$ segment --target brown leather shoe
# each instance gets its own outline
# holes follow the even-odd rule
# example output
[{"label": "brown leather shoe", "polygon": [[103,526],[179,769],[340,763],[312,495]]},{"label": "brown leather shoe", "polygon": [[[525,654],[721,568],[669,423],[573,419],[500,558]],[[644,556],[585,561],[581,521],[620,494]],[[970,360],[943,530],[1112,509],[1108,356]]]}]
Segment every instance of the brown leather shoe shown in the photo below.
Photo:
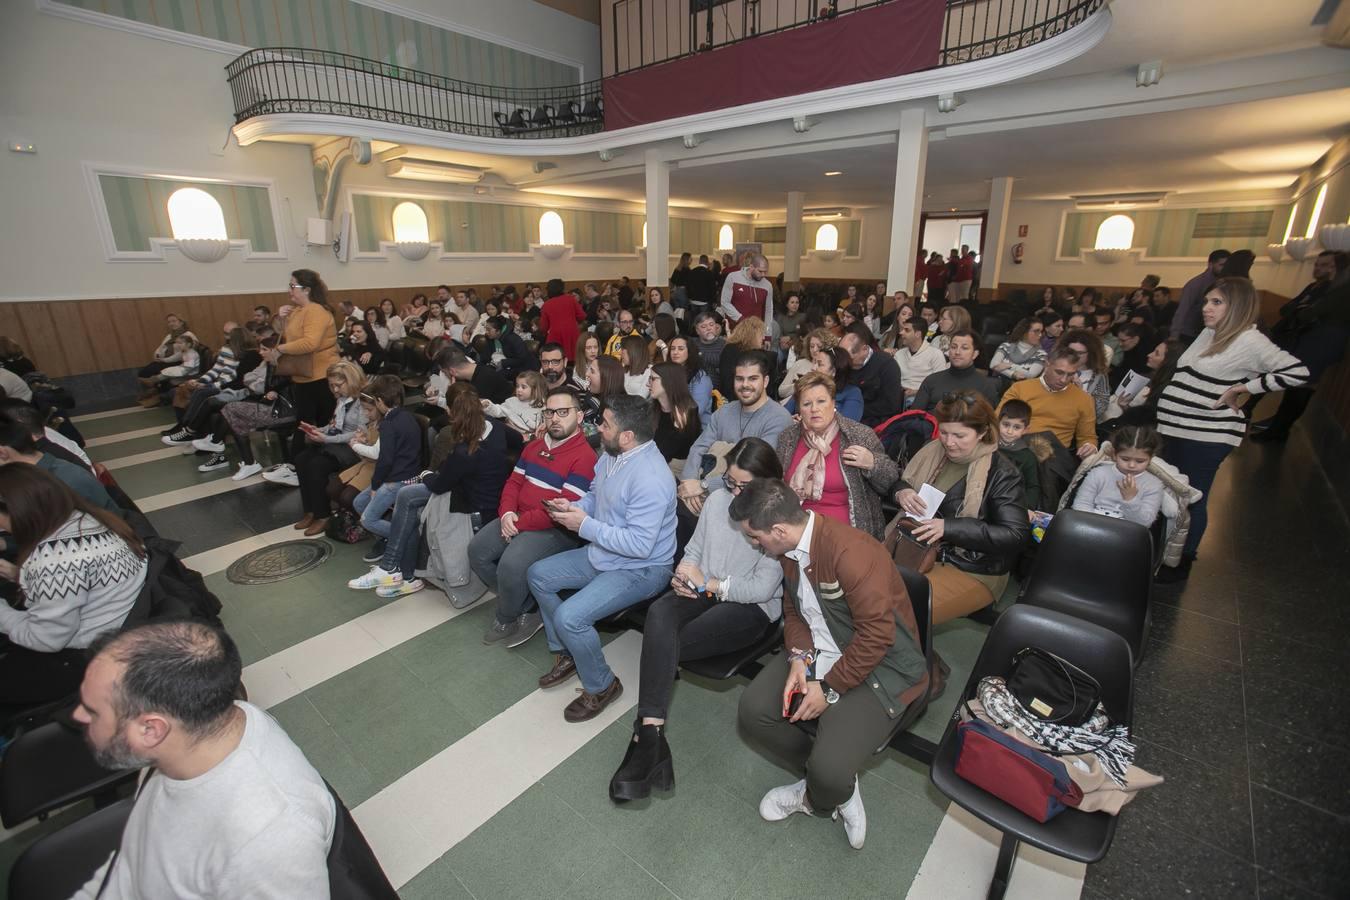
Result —
[{"label": "brown leather shoe", "polygon": [[537,680],[540,688],[548,688],[561,683],[574,675],[576,671],[574,660],[568,654],[555,654],[555,661],[551,670]]},{"label": "brown leather shoe", "polygon": [[325,531],[327,523],[329,520],[327,516],[326,518],[315,519],[304,531],[305,536],[311,537],[321,534]]},{"label": "brown leather shoe", "polygon": [[623,687],[619,679],[616,675],[610,686],[598,694],[592,694],[583,690],[564,710],[564,717],[566,721],[573,723],[588,721],[596,716],[623,693]]},{"label": "brown leather shoe", "polygon": [[293,527],[296,530],[304,530],[314,523],[315,518],[312,514],[306,513],[299,522],[295,523]]}]

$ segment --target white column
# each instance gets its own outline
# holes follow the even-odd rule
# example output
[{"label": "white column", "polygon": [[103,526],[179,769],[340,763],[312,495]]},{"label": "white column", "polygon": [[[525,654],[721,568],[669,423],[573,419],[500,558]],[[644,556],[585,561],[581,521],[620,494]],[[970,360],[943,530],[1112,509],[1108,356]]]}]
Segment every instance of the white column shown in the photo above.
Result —
[{"label": "white column", "polygon": [[[784,285],[794,285],[800,281],[801,258],[803,250],[803,228],[804,192],[794,191],[787,194],[786,217],[786,237],[783,268]],[[775,303],[783,302],[776,298]]]},{"label": "white column", "polygon": [[988,213],[981,255],[981,280],[980,289],[995,291],[1000,286],[1002,270],[1008,257],[1008,252],[1013,240],[1008,233],[1008,223],[1014,180],[1011,176],[1000,176],[992,179]]},{"label": "white column", "polygon": [[912,290],[914,275],[926,163],[928,137],[925,121],[925,111],[921,108],[909,108],[901,110],[897,148],[896,171],[887,277],[888,290]]},{"label": "white column", "polygon": [[646,281],[648,287],[664,287],[668,285],[669,271],[669,190],[670,168],[657,150],[649,149],[644,154],[646,192],[645,199],[647,226]]}]

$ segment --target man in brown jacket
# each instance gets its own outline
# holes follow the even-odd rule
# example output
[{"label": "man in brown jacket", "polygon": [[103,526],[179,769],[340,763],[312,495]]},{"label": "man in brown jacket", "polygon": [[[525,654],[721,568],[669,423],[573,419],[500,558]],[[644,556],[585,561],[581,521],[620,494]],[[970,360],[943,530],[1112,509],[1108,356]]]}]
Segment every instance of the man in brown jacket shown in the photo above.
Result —
[{"label": "man in brown jacket", "polygon": [[[784,573],[784,622],[786,654],[775,656],[748,687],[739,704],[739,723],[747,739],[805,778],[795,783],[770,790],[760,802],[760,815],[768,821],[779,821],[797,812],[843,818],[849,843],[857,850],[863,846],[867,826],[856,774],[875,749],[886,741],[906,706],[926,691],[928,675],[906,586],[884,547],[869,535],[836,521],[803,510],[794,491],[779,479],[756,479],[731,503],[730,516],[755,545],[780,558]],[[814,739],[794,723],[813,719],[818,721]]]}]

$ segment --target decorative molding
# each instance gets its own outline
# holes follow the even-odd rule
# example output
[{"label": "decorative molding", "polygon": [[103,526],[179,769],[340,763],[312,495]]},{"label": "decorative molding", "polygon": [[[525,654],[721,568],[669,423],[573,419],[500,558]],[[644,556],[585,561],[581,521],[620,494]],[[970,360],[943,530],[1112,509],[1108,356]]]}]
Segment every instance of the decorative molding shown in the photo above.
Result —
[{"label": "decorative molding", "polygon": [[[1071,255],[1061,255],[1068,215],[1075,213],[1092,212],[1102,212],[1102,210],[1093,210],[1087,211],[1067,208],[1061,211],[1059,226],[1056,234],[1053,262],[1085,263],[1091,260],[1097,252],[1092,248],[1080,247],[1078,253]],[[1195,256],[1152,256],[1146,247],[1133,247],[1127,252],[1134,255],[1136,263],[1154,262],[1166,264],[1173,263],[1206,263],[1209,253]],[[1199,203],[1163,208],[1175,210],[1200,209],[1210,206],[1272,206],[1272,201],[1236,201],[1231,203],[1215,202],[1207,204]],[[1256,248],[1252,252],[1258,254],[1257,262],[1263,261],[1258,257],[1262,249]],[[1154,207],[1150,211],[1161,209]],[[1096,262],[1105,262],[1096,258]],[[1279,201],[1285,203],[1290,201]]]},{"label": "decorative molding", "polygon": [[84,161],[80,165],[95,214],[93,218],[101,240],[106,262],[168,262],[164,251],[170,248],[182,251],[174,239],[162,236],[150,238],[151,251],[126,251],[117,249],[109,214],[99,179],[102,174],[131,177],[265,188],[267,193],[277,244],[276,251],[255,251],[248,239],[229,239],[230,249],[239,251],[244,262],[261,262],[284,261],[289,259],[285,230],[274,179],[268,178],[227,178],[199,173],[161,171],[150,171],[145,167],[129,167],[121,165]]},{"label": "decorative molding", "polygon": [[[451,134],[391,123],[361,122],[361,132],[374,139],[448,149],[529,157],[596,152],[613,159],[619,148],[675,138],[693,131],[702,134],[760,124],[931,98],[946,92],[967,92],[1020,79],[1062,65],[1090,51],[1105,37],[1111,26],[1110,8],[1105,5],[1085,22],[1031,47],[982,60],[926,70],[896,77],[704,112],[695,115],[577,137],[524,140]],[[242,147],[269,137],[296,134],[351,135],[354,120],[332,115],[289,113],[252,117],[232,129]]]}]

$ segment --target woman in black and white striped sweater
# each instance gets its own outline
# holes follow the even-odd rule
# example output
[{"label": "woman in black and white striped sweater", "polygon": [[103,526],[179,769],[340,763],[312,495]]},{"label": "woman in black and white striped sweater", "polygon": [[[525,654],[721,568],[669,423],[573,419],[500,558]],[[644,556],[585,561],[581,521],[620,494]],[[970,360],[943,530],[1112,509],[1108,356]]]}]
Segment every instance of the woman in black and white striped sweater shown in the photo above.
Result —
[{"label": "woman in black and white striped sweater", "polygon": [[1205,329],[1180,358],[1173,378],[1163,389],[1157,406],[1158,430],[1167,438],[1162,456],[1188,477],[1191,486],[1205,493],[1191,508],[1191,526],[1179,567],[1162,569],[1159,581],[1180,581],[1186,578],[1207,524],[1207,502],[1219,467],[1234,447],[1241,445],[1248,422],[1242,406],[1253,395],[1299,387],[1309,379],[1309,369],[1295,357],[1279,348],[1256,328],[1260,302],[1252,282],[1246,278],[1222,278],[1205,294],[1202,312]]}]

